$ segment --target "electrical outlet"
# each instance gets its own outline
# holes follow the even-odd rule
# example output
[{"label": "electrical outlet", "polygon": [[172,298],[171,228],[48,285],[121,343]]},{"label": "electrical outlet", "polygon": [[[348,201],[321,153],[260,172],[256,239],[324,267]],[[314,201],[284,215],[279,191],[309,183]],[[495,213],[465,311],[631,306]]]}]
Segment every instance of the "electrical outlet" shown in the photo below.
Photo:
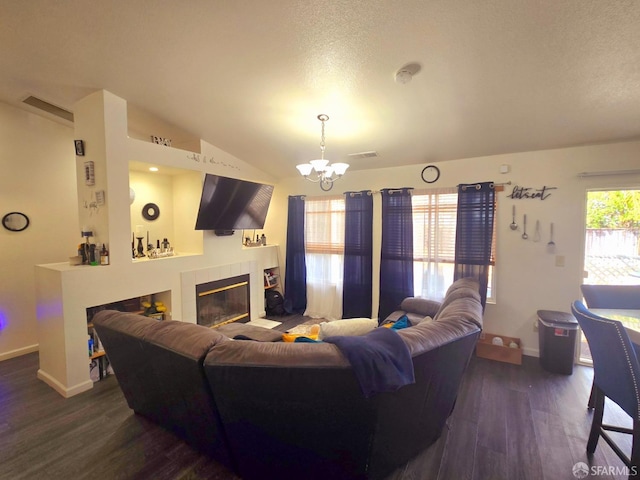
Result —
[{"label": "electrical outlet", "polygon": [[533,330],[534,332],[538,332],[538,327],[539,329],[538,323],[537,319],[536,321],[535,319],[533,322]]},{"label": "electrical outlet", "polygon": [[561,255],[556,255],[555,260],[555,266],[558,267],[564,267],[565,265],[565,256]]}]

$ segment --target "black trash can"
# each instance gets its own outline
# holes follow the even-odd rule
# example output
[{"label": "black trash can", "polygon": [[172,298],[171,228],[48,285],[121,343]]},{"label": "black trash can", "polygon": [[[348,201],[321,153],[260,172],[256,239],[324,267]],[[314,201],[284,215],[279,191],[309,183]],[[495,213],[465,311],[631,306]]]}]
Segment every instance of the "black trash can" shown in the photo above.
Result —
[{"label": "black trash can", "polygon": [[537,310],[538,322],[540,361],[542,367],[549,372],[571,375],[573,372],[578,325],[577,321],[572,314],[564,312],[545,310]]}]

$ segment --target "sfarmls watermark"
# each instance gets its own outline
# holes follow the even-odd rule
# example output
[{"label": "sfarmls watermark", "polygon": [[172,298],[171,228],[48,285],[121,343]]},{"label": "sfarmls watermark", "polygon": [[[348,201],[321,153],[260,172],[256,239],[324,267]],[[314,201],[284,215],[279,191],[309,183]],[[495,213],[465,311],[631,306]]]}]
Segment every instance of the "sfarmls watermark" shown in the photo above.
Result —
[{"label": "sfarmls watermark", "polygon": [[583,462],[577,462],[572,469],[573,474],[576,478],[581,479],[591,476],[638,476],[638,469],[634,466],[630,468],[625,466],[624,467],[604,466],[589,466]]}]

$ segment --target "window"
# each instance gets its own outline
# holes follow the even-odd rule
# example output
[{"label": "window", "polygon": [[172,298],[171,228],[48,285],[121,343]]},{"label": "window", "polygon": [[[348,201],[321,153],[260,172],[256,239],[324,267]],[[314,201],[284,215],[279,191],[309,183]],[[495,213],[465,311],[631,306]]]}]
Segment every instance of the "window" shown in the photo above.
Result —
[{"label": "window", "polygon": [[640,284],[640,190],[609,190],[605,191],[587,191],[586,231],[584,269],[589,274],[585,279],[585,283],[594,284]]},{"label": "window", "polygon": [[457,209],[457,192],[455,188],[447,189],[432,189],[415,193],[412,197],[414,241],[414,295],[437,299],[442,299],[448,287],[453,281],[455,253],[455,240]]},{"label": "window", "polygon": [[[584,270],[585,274],[584,283],[600,285],[631,285],[640,283],[640,190],[621,189],[617,190],[588,191],[587,196]],[[585,336],[581,333],[579,357],[581,363],[592,364],[591,353]]]},{"label": "window", "polygon": [[[453,282],[455,257],[455,244],[458,194],[456,188],[441,188],[416,191],[412,197],[414,240],[414,295],[435,299],[443,299],[447,289]],[[494,267],[495,261],[495,222],[492,245],[492,266],[489,271],[489,281],[487,293],[487,300],[494,301],[495,283]]]},{"label": "window", "polygon": [[307,308],[304,314],[315,318],[340,319],[342,315],[342,289],[343,277],[345,206],[344,197],[322,197],[315,199],[306,198],[305,203],[305,256],[307,271]]}]

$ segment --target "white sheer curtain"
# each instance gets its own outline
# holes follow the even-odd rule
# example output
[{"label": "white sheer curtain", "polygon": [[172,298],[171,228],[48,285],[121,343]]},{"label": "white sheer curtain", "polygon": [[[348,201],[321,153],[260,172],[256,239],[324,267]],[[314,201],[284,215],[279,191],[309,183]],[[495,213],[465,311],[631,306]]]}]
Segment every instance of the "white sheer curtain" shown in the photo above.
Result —
[{"label": "white sheer curtain", "polygon": [[307,278],[307,307],[304,314],[313,318],[338,319],[342,317],[343,271],[344,259],[344,238],[345,204],[343,197],[326,197],[310,198],[305,199],[305,242]]},{"label": "white sheer curtain", "polygon": [[457,188],[435,188],[424,190],[414,191],[412,199],[414,238],[414,294],[436,300],[443,299],[447,289],[453,281],[455,256],[455,245],[457,206]]}]

